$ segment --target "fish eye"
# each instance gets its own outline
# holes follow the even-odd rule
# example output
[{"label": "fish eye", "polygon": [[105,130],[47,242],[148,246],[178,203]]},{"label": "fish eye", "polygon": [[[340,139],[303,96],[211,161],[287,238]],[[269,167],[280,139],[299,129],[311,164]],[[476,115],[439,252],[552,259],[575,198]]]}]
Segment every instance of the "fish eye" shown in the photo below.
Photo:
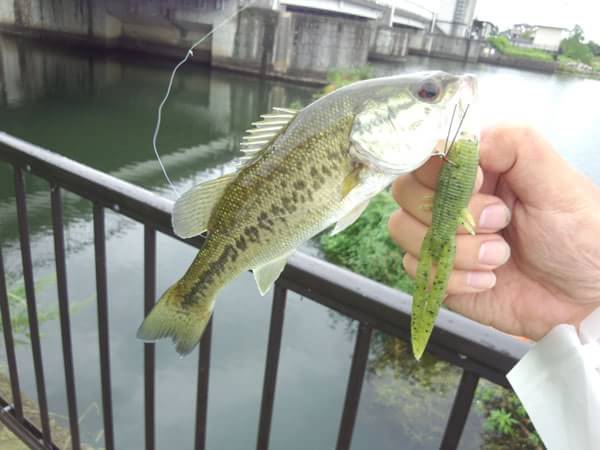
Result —
[{"label": "fish eye", "polygon": [[441,86],[438,82],[431,80],[426,80],[417,88],[416,93],[417,97],[422,101],[432,103],[436,101],[439,97],[441,93]]}]

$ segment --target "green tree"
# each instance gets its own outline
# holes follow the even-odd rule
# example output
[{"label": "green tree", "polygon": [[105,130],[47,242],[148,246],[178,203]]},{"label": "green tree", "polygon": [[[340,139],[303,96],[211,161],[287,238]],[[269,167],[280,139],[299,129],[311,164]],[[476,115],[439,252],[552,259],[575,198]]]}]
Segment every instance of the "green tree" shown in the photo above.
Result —
[{"label": "green tree", "polygon": [[582,62],[588,65],[591,65],[593,55],[588,45],[584,43],[584,34],[583,30],[578,24],[572,29],[570,37],[562,40],[560,46],[560,53],[565,56],[574,60]]},{"label": "green tree", "polygon": [[587,44],[587,45],[591,52],[594,56],[600,56],[600,45],[595,42],[590,40]]}]

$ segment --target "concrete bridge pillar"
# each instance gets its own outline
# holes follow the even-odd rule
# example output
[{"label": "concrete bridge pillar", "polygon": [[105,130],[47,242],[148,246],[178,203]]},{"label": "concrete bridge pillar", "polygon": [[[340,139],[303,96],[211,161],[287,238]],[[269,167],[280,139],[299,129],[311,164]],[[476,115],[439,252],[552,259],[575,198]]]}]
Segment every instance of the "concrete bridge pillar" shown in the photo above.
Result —
[{"label": "concrete bridge pillar", "polygon": [[[367,62],[371,32],[371,23],[366,21],[337,16],[316,15],[307,12],[275,10],[268,8],[253,8],[245,9],[238,17],[233,31],[233,24],[230,32],[220,31],[213,37],[212,64],[217,66],[276,77],[309,82],[324,82],[329,71],[337,68],[361,66]],[[223,45],[227,41],[228,46]]]},{"label": "concrete bridge pillar", "polygon": [[374,37],[369,54],[369,59],[375,60],[392,61],[400,61],[406,57],[408,49],[409,33],[408,31],[386,26],[379,26],[374,32]]}]

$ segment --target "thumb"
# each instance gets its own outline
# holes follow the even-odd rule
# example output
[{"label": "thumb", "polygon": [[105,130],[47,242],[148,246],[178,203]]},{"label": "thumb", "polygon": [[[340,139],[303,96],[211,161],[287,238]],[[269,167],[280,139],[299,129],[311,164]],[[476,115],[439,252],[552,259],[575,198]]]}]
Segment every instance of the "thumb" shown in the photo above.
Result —
[{"label": "thumb", "polygon": [[496,180],[500,179],[506,183],[515,196],[525,204],[534,207],[542,208],[554,205],[562,199],[566,202],[573,201],[571,191],[563,188],[575,184],[568,180],[574,180],[575,172],[540,134],[530,128],[518,126],[508,126],[504,125],[484,130],[482,134],[480,148],[480,164],[486,176]]}]

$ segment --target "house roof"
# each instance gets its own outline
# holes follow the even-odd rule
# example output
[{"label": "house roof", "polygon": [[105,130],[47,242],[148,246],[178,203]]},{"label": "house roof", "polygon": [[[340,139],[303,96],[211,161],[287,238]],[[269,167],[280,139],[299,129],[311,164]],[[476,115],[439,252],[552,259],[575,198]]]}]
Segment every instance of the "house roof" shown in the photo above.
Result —
[{"label": "house roof", "polygon": [[569,29],[562,27],[553,26],[539,25],[535,25],[534,28],[554,29],[558,30],[569,31]]}]

